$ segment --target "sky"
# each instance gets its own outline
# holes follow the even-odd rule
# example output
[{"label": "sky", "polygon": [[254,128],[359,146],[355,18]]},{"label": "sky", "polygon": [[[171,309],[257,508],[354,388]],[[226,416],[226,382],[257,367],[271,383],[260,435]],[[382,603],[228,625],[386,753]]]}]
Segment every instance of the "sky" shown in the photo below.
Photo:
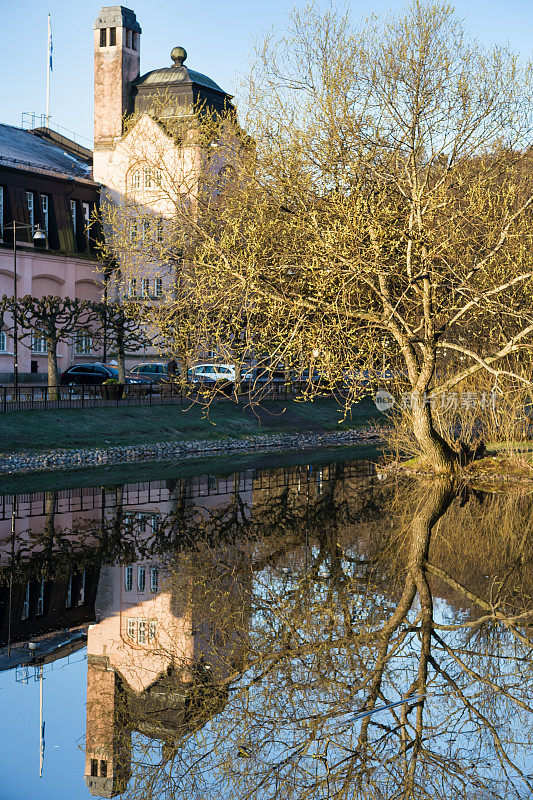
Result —
[{"label": "sky", "polygon": [[[51,12],[53,35],[53,67],[51,87],[51,122],[92,140],[93,96],[93,23],[102,5],[91,0],[0,0],[0,14],[3,36],[0,51],[1,84],[0,122],[20,126],[22,112],[44,114],[46,107],[46,71],[47,13]],[[135,11],[143,31],[141,39],[141,73],[163,66],[171,66],[170,51],[176,45],[183,45],[188,51],[187,65],[208,75],[232,95],[237,93],[240,76],[245,74],[253,54],[254,42],[259,41],[271,26],[283,30],[286,13],[295,3],[285,0],[262,2],[255,0],[200,0],[184,3],[173,0],[132,0],[127,5]],[[525,58],[533,57],[533,0],[457,0],[455,7],[467,30],[484,45],[507,44]],[[355,20],[372,12],[379,14],[399,10],[405,5],[399,0],[353,0],[347,3]]]}]

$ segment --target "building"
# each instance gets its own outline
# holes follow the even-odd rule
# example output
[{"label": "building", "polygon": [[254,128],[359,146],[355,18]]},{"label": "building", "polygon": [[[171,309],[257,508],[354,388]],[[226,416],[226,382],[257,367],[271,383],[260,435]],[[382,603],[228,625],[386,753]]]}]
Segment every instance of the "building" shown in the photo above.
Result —
[{"label": "building", "polygon": [[[16,269],[18,298],[30,294],[37,297],[48,295],[94,300],[101,299],[100,271],[96,259],[94,236],[87,224],[99,202],[99,184],[92,179],[92,152],[48,129],[25,130],[7,125],[0,125],[0,295],[13,295],[15,275],[13,245],[13,223],[18,223],[16,238]],[[44,379],[47,373],[47,357],[45,341],[38,334],[19,343],[19,381],[32,381]],[[58,347],[59,369],[64,370],[74,360],[96,357],[89,338],[81,333]],[[9,317],[0,326],[0,382],[11,382],[13,378],[13,334]],[[31,234],[38,226],[47,234],[46,250],[35,250]]]},{"label": "building", "polygon": [[[161,302],[178,282],[176,271],[183,267],[158,258],[158,248],[166,222],[176,216],[176,203],[193,203],[201,164],[207,154],[194,135],[180,141],[172,132],[172,120],[191,118],[194,110],[207,109],[219,113],[231,106],[231,96],[207,76],[186,66],[187,54],[183,47],[174,47],[171,54],[172,64],[140,75],[142,30],[134,12],[122,6],[102,7],[94,25],[94,179],[102,185],[102,201],[122,210],[126,218],[124,235],[127,246],[123,246],[115,276],[115,286],[109,290],[113,297],[127,297],[146,303]],[[214,169],[223,170],[223,158],[213,149],[210,154]],[[164,352],[164,345],[155,345],[149,356]],[[109,242],[113,237],[107,225],[106,236]]]}]

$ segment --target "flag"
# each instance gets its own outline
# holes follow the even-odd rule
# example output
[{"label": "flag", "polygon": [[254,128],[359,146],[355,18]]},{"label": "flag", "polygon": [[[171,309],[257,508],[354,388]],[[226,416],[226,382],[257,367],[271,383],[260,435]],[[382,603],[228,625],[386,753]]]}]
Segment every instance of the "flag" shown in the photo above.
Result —
[{"label": "flag", "polygon": [[53,68],[52,65],[52,60],[53,44],[52,35],[51,16],[49,12],[48,17],[48,46],[49,64],[49,68],[51,72]]}]

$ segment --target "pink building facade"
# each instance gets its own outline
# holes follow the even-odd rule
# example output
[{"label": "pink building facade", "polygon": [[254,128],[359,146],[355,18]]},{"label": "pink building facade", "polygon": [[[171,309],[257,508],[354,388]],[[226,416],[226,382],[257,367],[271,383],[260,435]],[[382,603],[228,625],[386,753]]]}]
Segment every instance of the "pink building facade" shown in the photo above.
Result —
[{"label": "pink building facade", "polygon": [[[96,260],[96,230],[89,224],[99,203],[99,185],[92,178],[92,152],[47,129],[28,131],[6,125],[0,125],[0,295],[13,296],[15,280],[14,225],[16,232],[16,284],[18,297],[51,295],[99,301],[102,295],[101,267]],[[21,342],[19,330],[19,381],[24,382],[40,382],[47,376],[47,348],[38,333],[27,335]],[[81,331],[70,340],[60,344],[58,350],[59,369],[63,370],[75,361],[95,360],[98,355],[97,347]],[[14,331],[11,317],[7,315],[0,322],[0,384],[12,383],[13,378]],[[46,248],[37,250],[33,244],[33,233],[38,227],[46,234]]]}]

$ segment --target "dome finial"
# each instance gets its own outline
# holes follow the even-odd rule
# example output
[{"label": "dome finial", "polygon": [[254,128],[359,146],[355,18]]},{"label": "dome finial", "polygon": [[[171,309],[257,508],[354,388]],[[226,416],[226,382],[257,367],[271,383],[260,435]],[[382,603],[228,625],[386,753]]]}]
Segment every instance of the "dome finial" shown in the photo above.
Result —
[{"label": "dome finial", "polygon": [[177,46],[172,49],[171,54],[171,58],[174,62],[174,66],[181,67],[187,57],[187,51],[182,46]]}]

